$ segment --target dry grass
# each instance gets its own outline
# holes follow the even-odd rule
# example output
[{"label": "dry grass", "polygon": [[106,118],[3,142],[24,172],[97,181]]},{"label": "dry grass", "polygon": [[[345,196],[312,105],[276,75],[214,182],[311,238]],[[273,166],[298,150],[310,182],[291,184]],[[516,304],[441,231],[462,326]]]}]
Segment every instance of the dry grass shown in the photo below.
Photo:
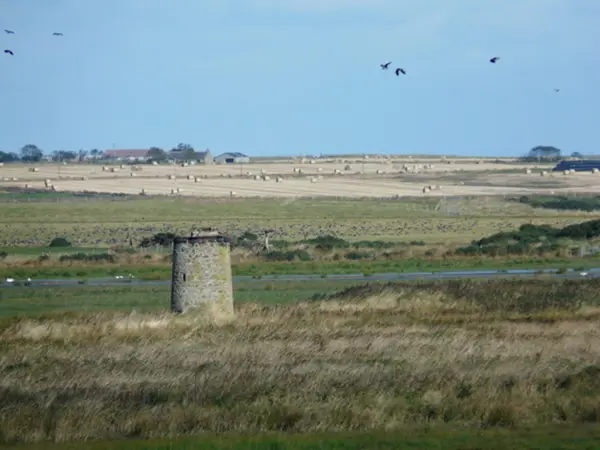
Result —
[{"label": "dry grass", "polygon": [[142,315],[109,314],[17,319],[5,323],[0,338],[0,436],[5,442],[130,437],[171,436],[209,431],[322,431],[380,429],[390,430],[418,424],[450,423],[480,427],[595,422],[599,419],[600,330],[595,305],[540,305],[529,311],[494,309],[447,291],[384,288],[356,290],[330,301],[281,306],[240,305],[235,318],[224,318],[212,323],[191,317],[174,317],[164,314]]}]

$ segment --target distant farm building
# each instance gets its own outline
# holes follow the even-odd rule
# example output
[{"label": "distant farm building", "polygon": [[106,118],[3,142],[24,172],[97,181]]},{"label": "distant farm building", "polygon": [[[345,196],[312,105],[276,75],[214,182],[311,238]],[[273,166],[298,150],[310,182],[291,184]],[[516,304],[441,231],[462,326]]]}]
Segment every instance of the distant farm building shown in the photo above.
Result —
[{"label": "distant farm building", "polygon": [[192,159],[189,152],[183,152],[172,150],[168,153],[168,158],[177,162],[187,162],[196,161],[200,164],[213,164],[213,157],[211,151],[207,149],[208,150],[202,151],[194,151]]},{"label": "distant farm building", "polygon": [[250,159],[247,155],[237,152],[231,152],[229,153],[224,153],[219,155],[214,158],[214,162],[217,164],[246,164],[250,163]]},{"label": "distant farm building", "polygon": [[551,171],[563,171],[572,170],[580,172],[581,171],[591,172],[594,169],[600,170],[600,160],[573,160],[569,161],[563,160],[556,165]]},{"label": "distant farm building", "polygon": [[105,158],[114,160],[119,161],[145,161],[149,159],[148,157],[149,149],[122,149],[116,150],[105,150],[104,153]]}]

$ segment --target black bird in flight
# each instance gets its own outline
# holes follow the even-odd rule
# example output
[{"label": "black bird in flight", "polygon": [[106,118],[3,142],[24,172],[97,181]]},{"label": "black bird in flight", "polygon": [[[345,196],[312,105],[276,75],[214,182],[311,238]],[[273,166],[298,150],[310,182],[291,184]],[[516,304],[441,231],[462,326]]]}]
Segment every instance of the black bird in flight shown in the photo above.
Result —
[{"label": "black bird in flight", "polygon": [[10,30],[6,30],[8,29],[4,30],[7,34],[15,34],[14,31]]},{"label": "black bird in flight", "polygon": [[387,70],[392,61],[390,61],[384,64],[380,64],[380,66],[383,70]]},{"label": "black bird in flight", "polygon": [[55,32],[54,31],[53,36],[63,36],[63,34],[61,33]]},{"label": "black bird in flight", "polygon": [[14,55],[14,54],[11,50],[7,49],[3,51],[5,52],[4,53],[12,55]]},{"label": "black bird in flight", "polygon": [[406,75],[406,74],[405,70],[401,68],[397,68],[395,72],[396,76],[399,76],[400,74],[401,73],[405,75]]},{"label": "black bird in flight", "polygon": [[492,63],[496,63],[500,58],[498,57],[494,57],[490,59],[491,64]]},{"label": "black bird in flight", "polygon": [[555,92],[559,92],[561,90],[556,88],[554,90]]}]

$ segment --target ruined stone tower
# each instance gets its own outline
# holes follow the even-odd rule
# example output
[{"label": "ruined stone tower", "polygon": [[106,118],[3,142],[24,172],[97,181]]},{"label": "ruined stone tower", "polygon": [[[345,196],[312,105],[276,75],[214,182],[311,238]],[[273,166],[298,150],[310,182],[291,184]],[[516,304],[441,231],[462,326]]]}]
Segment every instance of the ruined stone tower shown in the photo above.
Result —
[{"label": "ruined stone tower", "polygon": [[175,237],[173,247],[172,292],[171,301],[171,312],[186,313],[194,310],[202,314],[233,314],[233,294],[229,239],[216,233],[205,233],[188,237]]}]

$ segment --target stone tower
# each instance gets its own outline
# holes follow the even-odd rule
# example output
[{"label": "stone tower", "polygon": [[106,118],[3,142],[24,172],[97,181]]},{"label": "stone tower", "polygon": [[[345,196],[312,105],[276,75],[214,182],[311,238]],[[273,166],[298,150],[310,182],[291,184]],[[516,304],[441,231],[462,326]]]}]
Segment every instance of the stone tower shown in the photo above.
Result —
[{"label": "stone tower", "polygon": [[171,299],[171,311],[177,313],[186,313],[194,310],[203,314],[233,314],[233,296],[232,277],[230,257],[230,240],[216,233],[205,233],[201,235],[193,235],[189,237],[175,237],[173,247],[172,292]]}]

